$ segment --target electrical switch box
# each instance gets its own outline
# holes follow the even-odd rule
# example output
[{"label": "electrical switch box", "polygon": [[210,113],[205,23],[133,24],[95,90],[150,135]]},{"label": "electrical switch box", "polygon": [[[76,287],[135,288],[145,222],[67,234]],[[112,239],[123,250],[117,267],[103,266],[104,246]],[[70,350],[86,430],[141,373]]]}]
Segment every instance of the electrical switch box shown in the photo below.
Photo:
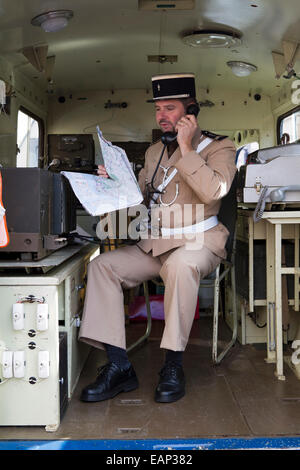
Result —
[{"label": "electrical switch box", "polygon": [[48,304],[46,303],[39,303],[37,306],[37,330],[40,331],[46,331],[48,328],[48,317],[49,319],[48,312]]},{"label": "electrical switch box", "polygon": [[49,351],[40,351],[38,355],[38,374],[39,378],[48,378],[49,376],[50,363],[49,358]]},{"label": "electrical switch box", "polygon": [[23,303],[15,303],[17,304],[13,304],[12,315],[13,325],[13,329],[16,330],[23,330],[25,326],[25,322],[24,305]]},{"label": "electrical switch box", "polygon": [[[0,297],[1,301],[0,318],[0,426],[45,426],[46,431],[52,432],[57,430],[64,412],[73,394],[81,372],[90,351],[90,346],[78,340],[78,331],[74,319],[82,314],[82,292],[78,292],[75,286],[83,284],[88,262],[99,251],[99,247],[88,245],[75,248],[71,245],[70,249],[61,248],[67,252],[61,257],[66,257],[64,262],[54,266],[42,273],[40,269],[36,272],[35,267],[29,272],[21,270],[15,273],[0,276]],[[57,263],[58,255],[54,255],[54,262]],[[22,328],[19,332],[16,328]],[[15,329],[13,318],[16,323]]]},{"label": "electrical switch box", "polygon": [[25,352],[23,351],[15,351],[13,354],[13,374],[15,378],[23,378],[25,375]]},{"label": "electrical switch box", "polygon": [[13,376],[13,351],[3,351],[2,356],[2,374],[4,378],[12,378]]}]

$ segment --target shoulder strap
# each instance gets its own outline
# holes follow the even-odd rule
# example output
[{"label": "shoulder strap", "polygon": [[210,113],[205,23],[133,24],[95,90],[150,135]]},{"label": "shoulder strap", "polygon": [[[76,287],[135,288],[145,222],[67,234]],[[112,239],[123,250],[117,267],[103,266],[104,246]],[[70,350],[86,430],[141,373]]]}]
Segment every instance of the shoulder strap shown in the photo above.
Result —
[{"label": "shoulder strap", "polygon": [[216,141],[220,141],[228,137],[228,136],[219,135],[212,132],[206,130],[202,130],[202,134]]},{"label": "shoulder strap", "polygon": [[199,153],[213,141],[213,139],[209,137],[205,137],[204,140],[201,141],[197,147],[196,152]]}]

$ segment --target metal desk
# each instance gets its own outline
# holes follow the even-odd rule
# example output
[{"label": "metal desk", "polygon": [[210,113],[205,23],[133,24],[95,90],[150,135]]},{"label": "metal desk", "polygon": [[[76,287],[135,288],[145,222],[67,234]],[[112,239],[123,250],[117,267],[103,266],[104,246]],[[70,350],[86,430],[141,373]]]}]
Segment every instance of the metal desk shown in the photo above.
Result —
[{"label": "metal desk", "polygon": [[[276,371],[275,373],[279,380],[285,380],[283,369],[283,348],[282,325],[282,275],[286,274],[290,274],[294,275],[294,310],[299,312],[299,277],[300,273],[299,264],[299,233],[300,211],[275,211],[273,212],[265,212],[262,217],[267,223],[267,235],[266,239],[267,259],[267,302],[268,308],[275,308],[275,320],[268,314],[268,332],[275,331],[275,351]],[[294,267],[282,267],[282,225],[293,224],[295,229],[294,239],[295,243],[294,262]],[[271,332],[268,336],[268,347],[272,337]]]}]

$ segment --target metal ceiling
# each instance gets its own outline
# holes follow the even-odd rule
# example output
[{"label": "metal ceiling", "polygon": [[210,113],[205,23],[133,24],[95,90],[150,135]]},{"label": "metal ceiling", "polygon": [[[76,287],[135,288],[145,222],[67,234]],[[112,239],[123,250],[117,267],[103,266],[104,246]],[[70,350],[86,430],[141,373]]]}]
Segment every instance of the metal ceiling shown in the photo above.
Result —
[{"label": "metal ceiling", "polygon": [[[158,73],[183,72],[195,72],[197,76],[197,86],[202,88],[230,88],[257,91],[271,95],[278,91],[278,86],[286,82],[284,78],[276,80],[271,51],[282,51],[282,40],[300,41],[300,0],[216,0],[195,0],[195,10],[160,9],[156,11],[140,10],[136,0],[0,0],[0,54],[26,75],[42,84],[45,80],[44,75],[31,66],[20,51],[25,47],[43,44],[48,44],[48,56],[56,56],[53,77],[55,88],[58,92],[71,92],[93,90],[132,89],[149,89],[151,76]],[[242,44],[235,48],[199,49],[185,45],[181,38],[184,33],[211,27],[238,31],[242,36]],[[73,9],[74,17],[66,28],[56,33],[46,33],[30,24],[31,19],[37,15],[55,9]],[[225,64],[230,60],[241,60],[255,64],[259,70],[248,77],[236,78]],[[177,63],[148,62],[149,55],[178,55]],[[295,70],[300,74],[300,62],[296,62]]]}]

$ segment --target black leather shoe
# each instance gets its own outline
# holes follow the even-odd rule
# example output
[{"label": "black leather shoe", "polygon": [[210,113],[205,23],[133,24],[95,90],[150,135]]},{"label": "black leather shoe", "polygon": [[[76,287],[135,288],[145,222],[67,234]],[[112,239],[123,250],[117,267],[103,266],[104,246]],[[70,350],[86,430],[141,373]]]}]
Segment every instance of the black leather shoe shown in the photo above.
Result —
[{"label": "black leather shoe", "polygon": [[173,402],[178,400],[185,395],[185,380],[183,370],[181,366],[173,362],[167,362],[160,372],[160,380],[155,392],[155,402],[168,403]]},{"label": "black leather shoe", "polygon": [[136,374],[132,366],[129,369],[125,370],[120,369],[115,363],[111,362],[101,367],[98,371],[98,375],[95,382],[94,382],[83,389],[80,397],[81,401],[90,402],[96,402],[112,398],[121,392],[128,392],[137,388],[138,386],[138,382]]}]

